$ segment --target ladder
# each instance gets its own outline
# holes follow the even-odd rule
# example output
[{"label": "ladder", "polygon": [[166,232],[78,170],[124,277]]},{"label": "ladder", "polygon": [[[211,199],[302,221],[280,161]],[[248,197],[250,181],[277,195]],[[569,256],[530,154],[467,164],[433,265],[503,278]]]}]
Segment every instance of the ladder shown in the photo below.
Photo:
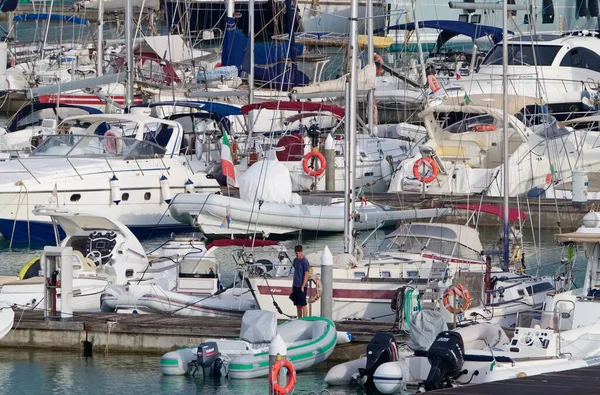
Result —
[{"label": "ladder", "polygon": [[445,280],[448,266],[448,262],[438,261],[433,261],[425,290],[421,298],[421,310],[428,310],[439,311],[441,307],[441,298],[439,286],[439,282]]}]

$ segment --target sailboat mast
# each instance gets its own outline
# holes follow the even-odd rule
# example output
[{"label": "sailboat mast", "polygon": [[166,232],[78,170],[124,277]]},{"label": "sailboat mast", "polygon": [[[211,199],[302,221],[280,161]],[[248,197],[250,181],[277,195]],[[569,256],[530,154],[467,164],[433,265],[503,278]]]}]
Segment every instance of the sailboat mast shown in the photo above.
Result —
[{"label": "sailboat mast", "polygon": [[133,59],[133,26],[132,22],[133,18],[133,13],[132,0],[126,0],[125,17],[125,32],[126,54],[126,69],[127,73],[126,96],[125,106],[128,111],[133,104],[134,62]]},{"label": "sailboat mast", "polygon": [[502,46],[503,66],[503,126],[504,130],[503,139],[503,183],[504,217],[504,227],[503,231],[504,241],[504,256],[503,269],[508,271],[509,263],[509,195],[510,190],[509,185],[509,154],[508,115],[508,30],[508,0],[503,0],[503,42]]},{"label": "sailboat mast", "polygon": [[[373,32],[374,28],[373,13],[373,0],[367,0],[367,23],[368,45],[368,64],[370,65],[374,64],[374,43]],[[368,108],[367,112],[368,126],[368,132],[373,135],[374,129],[374,113],[375,99],[374,95],[375,93],[374,89],[370,89],[368,93],[368,99],[367,104]]]},{"label": "sailboat mast", "polygon": [[[248,5],[248,18],[249,52],[249,57],[250,69],[248,75],[249,103],[250,104],[254,104],[254,74],[255,56],[254,52],[255,44],[255,27],[254,23],[255,11],[255,0],[249,0]],[[229,1],[228,8],[228,16],[231,8],[231,16],[233,16],[234,8],[234,1]],[[251,128],[253,123],[254,122],[250,121]],[[252,120],[251,116],[249,119]]]},{"label": "sailboat mast", "polygon": [[358,67],[358,0],[351,0],[350,35],[349,39],[350,57],[350,69],[349,78],[350,82],[349,91],[349,104],[346,110],[347,133],[345,137],[348,149],[345,153],[346,159],[346,170],[347,174],[346,197],[345,201],[347,206],[348,220],[348,232],[345,236],[347,243],[346,252],[353,253],[355,245],[354,232],[354,214],[355,209],[354,205],[355,195],[356,143],[357,121],[357,97],[358,85],[356,75]]},{"label": "sailboat mast", "polygon": [[98,5],[98,17],[97,38],[98,42],[97,43],[97,76],[103,76],[103,56],[104,54],[103,41],[104,7],[104,0],[99,0]]}]

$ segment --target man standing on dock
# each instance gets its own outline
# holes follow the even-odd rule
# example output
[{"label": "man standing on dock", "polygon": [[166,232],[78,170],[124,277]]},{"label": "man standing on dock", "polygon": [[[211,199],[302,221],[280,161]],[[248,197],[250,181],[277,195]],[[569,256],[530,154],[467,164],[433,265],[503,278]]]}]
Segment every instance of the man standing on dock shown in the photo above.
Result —
[{"label": "man standing on dock", "polygon": [[306,288],[309,277],[310,264],[307,259],[303,254],[303,248],[300,244],[294,247],[296,256],[293,262],[294,274],[292,287],[292,291],[290,298],[296,307],[297,309],[297,314],[298,318],[308,316],[307,299],[307,292]]}]

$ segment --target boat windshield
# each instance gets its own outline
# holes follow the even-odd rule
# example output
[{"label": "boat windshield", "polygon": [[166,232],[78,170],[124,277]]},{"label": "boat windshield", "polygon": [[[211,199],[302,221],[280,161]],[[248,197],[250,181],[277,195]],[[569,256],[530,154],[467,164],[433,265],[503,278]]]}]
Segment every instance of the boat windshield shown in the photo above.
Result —
[{"label": "boat windshield", "polygon": [[489,132],[494,131],[498,128],[500,128],[501,123],[489,115],[481,115],[466,117],[460,119],[460,115],[470,115],[463,113],[452,113],[444,117],[439,119],[442,127],[445,131],[453,134],[469,132]]},{"label": "boat windshield", "polygon": [[149,141],[141,141],[131,137],[120,137],[109,135],[57,135],[47,136],[44,140],[31,154],[32,157],[52,156],[67,157],[77,157],[86,156],[136,158],[147,158],[159,156],[160,157],[165,154],[165,148]]},{"label": "boat windshield", "polygon": [[396,251],[419,254],[424,253],[430,253],[439,256],[446,256],[464,260],[481,261],[481,255],[476,251],[466,246],[453,241],[433,237],[429,237],[402,235],[386,239],[377,250],[380,252],[385,252]]},{"label": "boat windshield", "polygon": [[[562,47],[554,45],[513,44],[508,44],[508,65],[513,65],[517,66],[522,65],[527,66],[531,65],[544,66],[551,66],[557,54]],[[491,50],[482,63],[483,66],[488,65],[502,65],[502,45],[498,44]]]}]

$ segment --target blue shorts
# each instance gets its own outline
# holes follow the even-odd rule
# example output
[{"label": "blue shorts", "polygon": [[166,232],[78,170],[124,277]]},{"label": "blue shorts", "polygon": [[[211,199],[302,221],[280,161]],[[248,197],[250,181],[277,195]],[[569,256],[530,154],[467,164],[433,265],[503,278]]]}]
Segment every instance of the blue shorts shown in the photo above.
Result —
[{"label": "blue shorts", "polygon": [[294,287],[291,289],[293,289],[291,294],[289,298],[290,298],[295,306],[306,306],[307,304],[307,298],[306,287],[304,291],[299,287]]}]

